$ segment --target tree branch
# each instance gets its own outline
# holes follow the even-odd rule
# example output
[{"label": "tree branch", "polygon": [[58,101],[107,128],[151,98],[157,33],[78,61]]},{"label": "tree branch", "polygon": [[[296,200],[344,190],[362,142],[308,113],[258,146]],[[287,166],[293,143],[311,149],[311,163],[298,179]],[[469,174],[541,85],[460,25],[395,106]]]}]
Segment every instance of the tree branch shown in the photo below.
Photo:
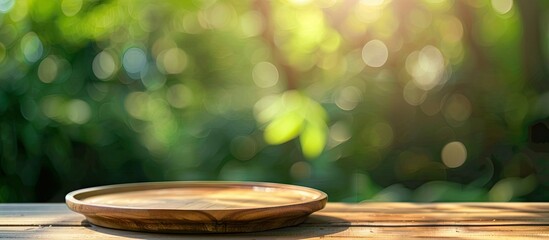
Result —
[{"label": "tree branch", "polygon": [[271,8],[270,1],[260,0],[255,0],[253,3],[253,7],[260,13],[265,28],[261,36],[268,45],[270,47],[274,62],[278,67],[280,72],[285,75],[287,89],[289,90],[296,89],[298,86],[299,73],[290,65],[289,65],[284,57],[284,55],[276,45],[274,41],[274,24],[272,20],[272,12]]}]

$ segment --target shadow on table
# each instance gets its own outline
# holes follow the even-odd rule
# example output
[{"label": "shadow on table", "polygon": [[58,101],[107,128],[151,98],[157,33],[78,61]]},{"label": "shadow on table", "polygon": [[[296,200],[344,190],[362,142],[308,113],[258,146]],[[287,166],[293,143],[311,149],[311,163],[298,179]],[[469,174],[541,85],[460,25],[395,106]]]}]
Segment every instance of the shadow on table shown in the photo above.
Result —
[{"label": "shadow on table", "polygon": [[298,239],[320,237],[328,235],[333,235],[348,229],[351,224],[347,221],[337,217],[313,215],[304,223],[296,226],[258,232],[246,233],[220,233],[198,234],[178,234],[156,233],[140,232],[130,231],[111,229],[93,225],[84,220],[81,224],[87,228],[100,234],[115,236],[123,238],[144,239],[230,239],[261,239],[265,238],[272,239]]}]

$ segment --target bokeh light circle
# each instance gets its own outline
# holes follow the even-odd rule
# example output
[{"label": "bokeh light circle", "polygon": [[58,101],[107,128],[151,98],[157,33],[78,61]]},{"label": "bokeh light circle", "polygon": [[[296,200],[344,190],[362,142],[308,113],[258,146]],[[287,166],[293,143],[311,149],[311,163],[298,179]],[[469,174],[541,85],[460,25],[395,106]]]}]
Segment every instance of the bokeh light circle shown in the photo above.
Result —
[{"label": "bokeh light circle", "polygon": [[441,157],[443,162],[447,167],[451,168],[455,168],[459,167],[464,164],[467,158],[467,150],[464,144],[458,141],[454,141],[449,143],[444,146],[441,153]]},{"label": "bokeh light circle", "polygon": [[372,40],[365,44],[362,50],[362,58],[365,64],[371,67],[380,67],[384,65],[388,59],[388,49],[386,45],[381,41],[376,39],[377,40]]}]

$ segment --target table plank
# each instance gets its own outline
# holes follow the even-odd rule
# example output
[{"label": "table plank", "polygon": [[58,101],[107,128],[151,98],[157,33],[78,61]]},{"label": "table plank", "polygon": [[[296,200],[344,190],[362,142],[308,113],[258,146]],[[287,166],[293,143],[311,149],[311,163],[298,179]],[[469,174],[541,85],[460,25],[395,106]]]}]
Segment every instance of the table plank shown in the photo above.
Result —
[{"label": "table plank", "polygon": [[[508,203],[504,204],[498,203],[494,204],[488,203],[428,204],[394,203],[377,203],[355,204],[329,203],[326,208],[314,214],[302,225],[307,226],[411,226],[428,226],[439,225],[443,226],[466,225],[472,226],[493,225],[532,225],[549,224],[549,204],[541,203]],[[40,226],[44,225],[63,226],[74,226],[87,225],[83,216],[71,211],[63,204],[0,204],[0,226]]]},{"label": "table plank", "polygon": [[509,239],[544,239],[549,238],[549,226],[513,226],[505,228],[498,226],[463,226],[415,227],[308,227],[292,227],[260,232],[241,234],[227,234],[223,235],[217,234],[190,235],[178,234],[160,234],[135,232],[115,230],[92,226],[88,227],[62,227],[58,226],[30,227],[23,227],[0,227],[0,238],[17,239],[79,239],[83,240],[92,239],[103,239],[107,240],[122,239],[157,239],[161,240],[168,239],[318,239],[322,238],[343,239],[403,239],[442,239],[492,239],[496,238]]},{"label": "table plank", "polygon": [[0,238],[15,239],[180,239],[314,239],[322,238],[345,239],[403,239],[444,239],[538,239],[549,238],[549,203],[439,203],[425,204],[403,203],[367,203],[359,204],[329,203],[325,209],[310,216],[307,221],[299,226],[246,234],[209,235],[156,234],[114,230],[90,225],[82,215],[72,212],[63,204],[0,204]]},{"label": "table plank", "polygon": [[0,226],[40,226],[44,225],[65,226],[81,226],[85,218],[84,216],[71,211],[65,204],[56,203],[54,204],[0,204]]}]

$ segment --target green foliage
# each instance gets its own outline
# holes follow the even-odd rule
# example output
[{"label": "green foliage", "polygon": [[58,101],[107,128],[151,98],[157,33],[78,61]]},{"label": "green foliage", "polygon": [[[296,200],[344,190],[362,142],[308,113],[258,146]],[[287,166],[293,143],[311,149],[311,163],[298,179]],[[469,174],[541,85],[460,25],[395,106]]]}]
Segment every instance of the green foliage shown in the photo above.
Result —
[{"label": "green foliage", "polygon": [[[532,1],[306,1],[216,0],[201,1],[61,0],[57,1],[9,0],[0,2],[0,202],[35,201],[61,201],[68,191],[88,186],[126,182],[173,180],[245,180],[283,182],[310,186],[325,190],[333,201],[543,201],[548,199],[548,150],[530,147],[528,127],[535,122],[546,122],[549,117],[548,79],[546,42],[547,36],[543,21],[548,5]],[[525,19],[524,4],[540,11]]]}]

